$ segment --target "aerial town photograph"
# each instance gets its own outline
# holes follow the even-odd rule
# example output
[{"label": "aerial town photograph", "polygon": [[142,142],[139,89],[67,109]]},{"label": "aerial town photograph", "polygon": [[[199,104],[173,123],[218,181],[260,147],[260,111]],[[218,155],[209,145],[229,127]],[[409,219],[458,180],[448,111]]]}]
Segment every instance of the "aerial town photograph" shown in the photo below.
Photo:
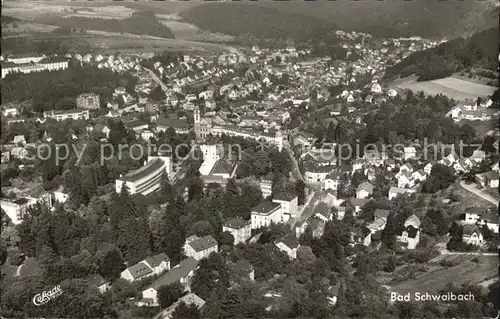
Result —
[{"label": "aerial town photograph", "polygon": [[499,233],[500,3],[495,0],[271,1],[35,0],[3,0],[1,15],[1,178],[0,318],[149,319],[311,318],[338,319],[500,319],[499,269]]}]

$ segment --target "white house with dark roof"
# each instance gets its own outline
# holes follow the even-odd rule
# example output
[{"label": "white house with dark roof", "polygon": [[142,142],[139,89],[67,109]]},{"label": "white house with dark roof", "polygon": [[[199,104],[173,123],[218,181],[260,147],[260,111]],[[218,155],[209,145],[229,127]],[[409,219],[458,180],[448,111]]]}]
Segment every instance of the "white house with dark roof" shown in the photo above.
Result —
[{"label": "white house with dark roof", "polygon": [[229,220],[224,223],[222,228],[223,232],[227,231],[233,235],[234,239],[234,245],[241,243],[245,243],[251,236],[251,220],[245,220],[241,218],[235,218],[230,220]]},{"label": "white house with dark roof", "polygon": [[282,204],[278,203],[266,201],[252,208],[251,213],[251,228],[256,229],[262,227],[267,227],[271,225],[271,223],[275,223],[275,224],[283,222],[283,217]]},{"label": "white house with dark roof", "polygon": [[416,190],[411,189],[396,187],[391,187],[389,190],[388,195],[388,199],[391,200],[395,198],[400,195],[404,195],[406,194],[410,195],[416,192],[414,191]]},{"label": "white house with dark roof", "polygon": [[190,282],[198,265],[198,261],[192,257],[183,260],[177,265],[168,271],[163,275],[156,280],[142,292],[142,299],[138,303],[139,306],[158,306],[157,293],[159,288],[163,286],[167,286],[177,282],[180,282],[183,286],[185,291],[190,291]]},{"label": "white house with dark roof", "polygon": [[417,155],[415,147],[404,147],[403,152],[404,150],[404,160],[412,159],[416,159],[416,153]]},{"label": "white house with dark roof", "polygon": [[280,250],[284,252],[288,255],[290,259],[296,259],[297,257],[297,250],[300,245],[297,239],[293,234],[290,234],[275,242],[275,244]]},{"label": "white house with dark roof", "polygon": [[358,186],[356,194],[356,197],[362,199],[368,198],[373,193],[374,187],[371,183],[367,182],[363,182]]},{"label": "white house with dark roof", "polygon": [[150,267],[153,271],[155,275],[161,274],[162,273],[170,269],[170,260],[168,256],[164,253],[161,253],[154,256],[148,258],[142,261],[144,263]]},{"label": "white house with dark roof", "polygon": [[207,257],[213,252],[218,252],[218,243],[210,234],[199,239],[197,236],[192,236],[186,240],[184,247],[184,251],[185,255],[189,257],[193,257],[194,259],[199,260]]},{"label": "white house with dark roof", "polygon": [[414,214],[410,215],[405,221],[404,225],[404,229],[401,234],[397,236],[397,241],[404,247],[406,244],[406,249],[412,250],[415,249],[419,242],[420,238],[420,227],[421,223],[419,218]]},{"label": "white house with dark roof", "polygon": [[495,171],[490,171],[484,173],[476,174],[475,176],[477,184],[485,188],[498,188],[499,186],[499,173]]},{"label": "white house with dark roof", "polygon": [[483,236],[479,228],[475,225],[464,225],[463,228],[462,241],[467,244],[476,245],[474,246],[479,246],[483,245]]},{"label": "white house with dark roof", "polygon": [[341,181],[342,174],[340,172],[336,171],[327,175],[325,179],[324,188],[326,190],[331,189],[335,191],[337,191],[340,183]]},{"label": "white house with dark roof", "polygon": [[141,261],[142,262],[140,262],[129,267],[122,271],[120,277],[130,282],[134,282],[146,278],[150,277],[154,275],[152,268],[148,266],[148,265]]},{"label": "white house with dark roof", "polygon": [[470,207],[465,210],[464,219],[464,223],[472,225],[475,224],[481,226],[486,226],[495,233],[499,233],[499,218],[498,214],[495,209],[479,207]]},{"label": "white house with dark roof", "polygon": [[170,306],[166,309],[161,312],[156,316],[155,315],[154,319],[172,319],[174,313],[177,308],[181,303],[185,303],[188,306],[195,305],[198,310],[201,311],[201,310],[204,306],[206,302],[201,298],[195,294],[191,292],[190,292],[180,298]]},{"label": "white house with dark roof", "polygon": [[298,212],[298,196],[284,193],[280,194],[278,194],[273,198],[272,202],[280,204],[282,209],[282,213],[288,215],[293,218],[297,216]]}]

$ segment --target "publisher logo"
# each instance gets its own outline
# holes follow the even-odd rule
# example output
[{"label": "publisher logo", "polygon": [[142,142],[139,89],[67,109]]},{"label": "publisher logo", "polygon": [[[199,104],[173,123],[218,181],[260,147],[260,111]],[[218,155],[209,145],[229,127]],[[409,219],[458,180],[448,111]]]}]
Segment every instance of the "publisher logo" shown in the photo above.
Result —
[{"label": "publisher logo", "polygon": [[47,303],[51,300],[62,294],[63,291],[61,289],[59,284],[52,289],[48,291],[44,291],[40,294],[41,293],[37,294],[33,297],[33,303],[35,306],[39,306],[43,305]]}]

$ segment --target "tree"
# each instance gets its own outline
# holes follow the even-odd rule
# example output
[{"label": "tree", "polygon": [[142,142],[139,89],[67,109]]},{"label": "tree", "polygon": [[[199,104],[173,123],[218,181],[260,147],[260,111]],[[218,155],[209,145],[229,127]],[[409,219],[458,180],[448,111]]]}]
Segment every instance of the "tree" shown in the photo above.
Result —
[{"label": "tree", "polygon": [[297,194],[298,198],[298,205],[300,206],[305,204],[306,195],[305,192],[306,185],[305,185],[304,181],[300,180],[298,180],[295,185],[295,190]]},{"label": "tree", "polygon": [[181,301],[176,308],[172,315],[172,319],[199,319],[201,318],[201,314],[196,305],[197,304],[190,304],[188,307],[185,302]]},{"label": "tree", "polygon": [[150,92],[149,97],[150,98],[154,101],[158,102],[165,99],[165,94],[162,89],[160,85],[158,85]]},{"label": "tree", "polygon": [[218,242],[222,245],[233,245],[235,240],[234,237],[231,232],[225,231],[221,233],[220,233]]},{"label": "tree", "polygon": [[387,219],[386,227],[382,230],[382,241],[389,249],[393,249],[395,248],[396,240],[396,232],[398,231],[396,217],[394,211],[391,211]]},{"label": "tree", "polygon": [[126,268],[122,257],[118,250],[113,246],[108,246],[103,249],[98,251],[96,255],[98,267],[98,272],[106,279],[110,280],[114,280],[120,277],[121,272]]},{"label": "tree", "polygon": [[175,282],[175,283],[168,285],[164,286],[160,286],[158,289],[157,296],[158,301],[161,307],[162,308],[166,308],[173,304],[176,301],[181,297],[184,291],[184,288],[180,282]]},{"label": "tree", "polygon": [[229,318],[233,318],[237,317],[240,313],[241,309],[241,302],[238,295],[236,291],[232,290],[229,290],[223,297],[221,301],[220,308],[220,318],[224,319]]}]

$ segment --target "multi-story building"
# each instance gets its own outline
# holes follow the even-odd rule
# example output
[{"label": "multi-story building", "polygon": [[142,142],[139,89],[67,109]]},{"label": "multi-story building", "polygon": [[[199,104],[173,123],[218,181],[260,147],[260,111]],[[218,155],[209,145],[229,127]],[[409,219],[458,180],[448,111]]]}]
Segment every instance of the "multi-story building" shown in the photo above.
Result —
[{"label": "multi-story building", "polygon": [[52,207],[52,197],[50,193],[44,193],[36,198],[28,196],[20,198],[10,201],[4,199],[0,200],[0,206],[3,211],[7,214],[11,221],[15,225],[20,224],[24,218],[28,215],[28,209],[37,204],[45,205],[48,209]]},{"label": "multi-story building", "polygon": [[29,62],[19,62],[26,60],[24,58],[20,60],[19,59],[11,58],[7,61],[2,63],[2,78],[6,77],[9,73],[22,73],[27,74],[35,72],[48,71],[54,71],[63,70],[68,68],[68,62],[66,58],[62,57],[55,57],[51,58],[43,58],[37,61],[33,60]]},{"label": "multi-story building", "polygon": [[100,99],[98,94],[92,93],[81,93],[76,99],[77,108],[84,109],[99,109],[100,107]]},{"label": "multi-story building", "polygon": [[251,210],[251,228],[256,229],[262,227],[267,227],[271,225],[271,223],[279,223],[283,222],[283,218],[282,207],[280,203],[270,202],[266,201],[258,205]]},{"label": "multi-story building", "polygon": [[269,173],[261,179],[260,184],[260,186],[263,198],[265,199],[272,195],[273,179],[272,173]]},{"label": "multi-story building", "polygon": [[142,297],[144,298],[139,301],[138,305],[143,306],[158,306],[157,294],[160,287],[170,285],[177,282],[181,283],[185,291],[190,291],[190,282],[192,278],[197,267],[198,262],[193,258],[188,258],[183,260],[176,266],[171,269],[155,281],[148,287],[142,291]]},{"label": "multi-story building", "polygon": [[284,214],[286,214],[293,218],[297,216],[298,212],[298,196],[294,195],[286,194],[277,194],[273,199],[272,201],[281,205],[283,215]]},{"label": "multi-story building", "polygon": [[223,231],[229,232],[233,235],[234,239],[234,245],[246,242],[251,236],[251,221],[244,220],[241,218],[237,218],[226,221],[223,226]]},{"label": "multi-story building", "polygon": [[127,187],[130,194],[140,193],[145,196],[157,190],[161,187],[161,178],[168,170],[169,165],[161,158],[154,158],[147,162],[144,166],[121,177],[115,181],[115,188],[117,193],[121,192],[124,185]]},{"label": "multi-story building", "polygon": [[50,118],[54,119],[58,121],[63,121],[67,119],[72,119],[76,120],[83,119],[87,120],[91,117],[90,116],[89,110],[80,110],[78,109],[74,110],[69,110],[47,111],[43,112],[44,118]]},{"label": "multi-story building", "polygon": [[210,234],[201,238],[199,238],[196,236],[192,236],[186,239],[186,242],[184,246],[184,251],[185,255],[189,257],[193,257],[194,259],[199,260],[207,257],[213,252],[218,252],[218,243]]}]

